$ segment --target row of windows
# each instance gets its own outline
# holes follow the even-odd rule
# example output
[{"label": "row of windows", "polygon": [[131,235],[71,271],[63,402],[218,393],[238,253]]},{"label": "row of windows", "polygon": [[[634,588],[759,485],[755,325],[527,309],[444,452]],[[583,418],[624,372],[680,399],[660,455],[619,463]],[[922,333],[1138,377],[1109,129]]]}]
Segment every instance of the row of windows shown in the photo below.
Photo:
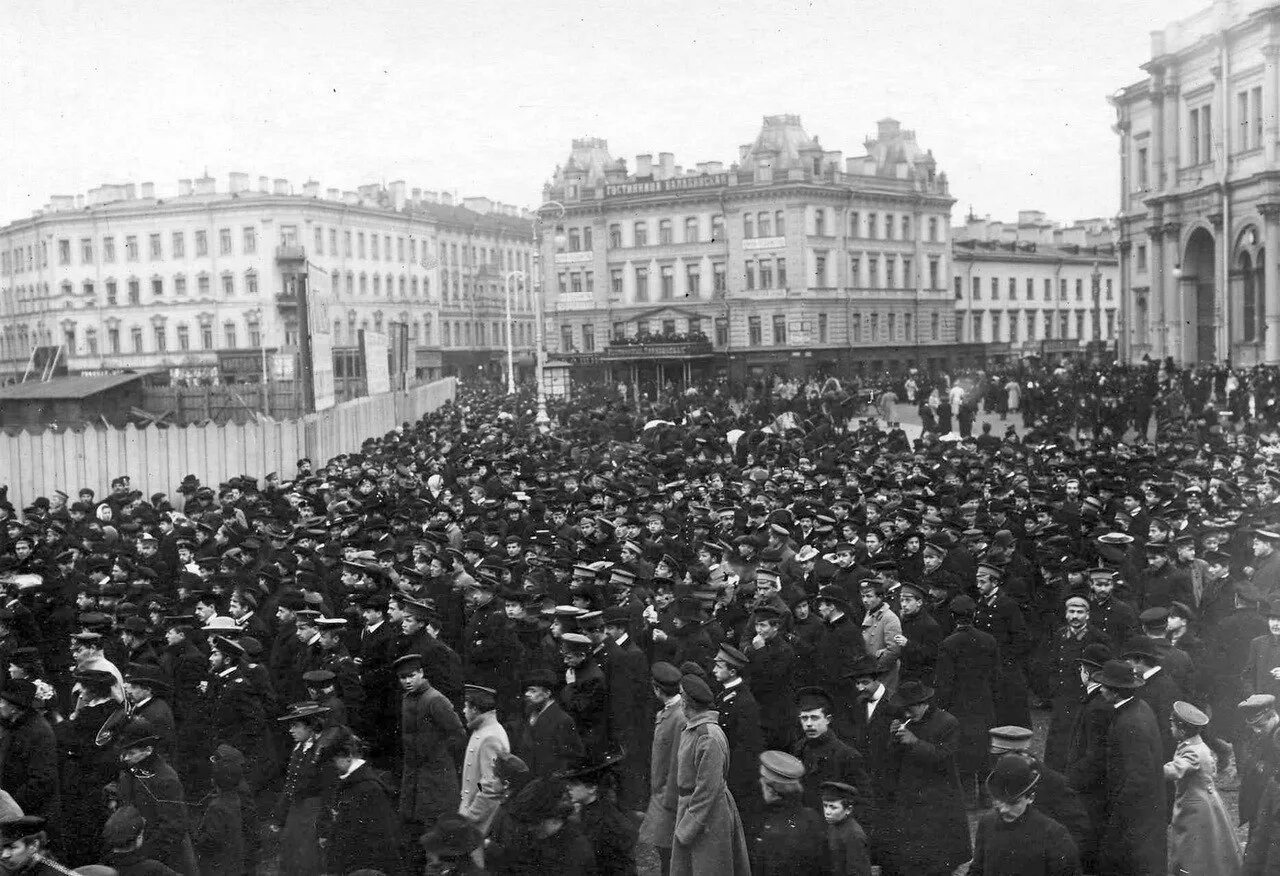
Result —
[{"label": "row of windows", "polygon": [[[1072,339],[1101,340],[1097,311],[1069,311],[1049,312],[1009,310],[1011,311],[974,311],[969,314],[969,335],[964,335],[965,312],[957,312],[957,337],[974,342],[1004,342],[1019,343],[1023,341],[1051,340],[1055,339]],[[1115,311],[1109,308],[1105,313],[1105,337],[1109,340],[1114,338],[1115,326]],[[1038,312],[1043,314],[1042,320],[1035,318]],[[989,317],[990,337],[986,332]],[[1025,314],[1025,338],[1023,327],[1023,314]]]},{"label": "row of windows", "polygon": [[[1104,295],[1106,300],[1114,300],[1113,278],[1099,279],[1099,289],[1091,289],[1091,294],[1097,292]],[[972,276],[970,280],[972,300],[982,300],[983,277]],[[1001,296],[1001,279],[992,276],[989,280],[990,300],[999,300]],[[1018,300],[1019,280],[1010,276],[1007,280],[1007,300]],[[1024,282],[1024,300],[1035,300],[1035,278],[1026,278]],[[1068,278],[1060,278],[1058,282],[1059,290],[1058,300],[1068,300],[1070,285]],[[1042,296],[1045,301],[1052,301],[1053,280],[1045,277],[1042,281]],[[1085,290],[1083,278],[1076,278],[1074,282],[1075,300],[1080,301],[1084,300]],[[955,299],[959,300],[964,297],[964,283],[961,275],[955,275],[954,280]]]},{"label": "row of windows", "polygon": [[[184,323],[177,324],[171,336],[168,325],[153,322],[150,333],[151,347],[146,346],[147,333],[143,326],[133,326],[128,330],[127,343],[122,343],[122,333],[120,327],[110,326],[105,330],[105,346],[102,352],[108,355],[117,355],[126,352],[137,354],[152,352],[162,353],[171,351],[184,352],[195,349],[210,351],[215,349],[215,328],[212,322],[203,322],[196,327],[197,333],[193,340],[191,326]],[[224,349],[236,349],[239,345],[239,329],[236,323],[228,321],[222,327],[221,339]],[[83,330],[83,352],[91,356],[99,354],[99,338],[97,329],[90,327]],[[70,325],[63,328],[63,341],[68,351],[81,352],[76,326]],[[261,347],[261,331],[258,322],[249,322],[246,339],[249,347]],[[16,348],[7,350],[0,358],[8,358],[21,354],[22,336],[19,332]]]},{"label": "row of windows", "polygon": [[[658,219],[656,239],[650,237],[651,220],[636,220],[626,229],[622,223],[609,224],[609,249],[648,246],[651,242],[661,245],[725,240],[723,215],[715,214],[710,219],[710,237],[704,237],[701,219],[695,215],[682,219],[683,234],[679,242],[675,238],[675,219]],[[847,219],[849,237],[890,240],[913,240],[915,236],[913,215],[903,214],[850,211]],[[742,213],[743,238],[785,237],[786,233],[786,218],[783,210]],[[588,226],[568,228],[566,246],[569,251],[592,251],[592,228]],[[828,224],[828,208],[817,207],[812,210],[812,226],[806,232],[816,236],[831,236],[837,233],[835,221]],[[925,241],[940,242],[940,217],[928,217],[925,226]],[[630,239],[624,237],[624,230],[630,230]],[[830,210],[834,217],[839,211]]]},{"label": "row of windows", "polygon": [[[789,340],[802,344],[825,344],[829,342],[829,318],[827,313],[818,313],[813,320],[788,318],[785,314],[773,314],[767,324],[770,332],[766,335],[764,317],[752,314],[747,320],[748,345],[752,347],[788,345]],[[862,342],[915,341],[916,326],[912,314],[878,313],[865,314],[856,312],[850,315],[850,331],[854,339]],[[595,330],[593,324],[585,323],[577,327],[566,324],[561,326],[561,352],[595,352]],[[636,321],[636,337],[652,335],[671,336],[676,334],[680,323],[674,318],[657,321],[643,319]],[[717,317],[714,321],[714,343],[722,348],[728,345],[728,320]],[[683,324],[690,336],[702,335],[704,319],[690,317]],[[940,340],[941,322],[939,313],[932,313],[928,330],[930,340]],[[612,328],[612,339],[621,341],[629,336],[627,322],[614,322]],[[581,337],[581,348],[576,340]]]},{"label": "row of windows", "polygon": [[[166,239],[161,232],[144,235],[104,236],[97,243],[92,237],[62,238],[56,241],[57,263],[63,267],[78,263],[84,265],[94,264],[99,252],[103,263],[115,263],[119,257],[118,242],[125,262],[139,262],[144,251],[150,261],[164,260]],[[530,271],[530,253],[526,250],[441,242],[438,250],[440,262],[457,265],[496,265],[501,270],[515,269]],[[344,230],[342,252],[344,257],[392,261],[393,236]],[[0,252],[0,273],[10,274],[49,266],[47,242],[38,246],[21,246]],[[400,236],[394,238],[396,259],[403,264],[425,262],[431,253],[430,241]],[[316,226],[314,230],[314,249],[317,256],[327,253],[335,256],[339,254],[338,228]],[[180,259],[187,257],[187,231],[174,231],[168,236],[169,258]],[[245,225],[239,231],[241,254],[252,255],[258,252],[257,228]],[[222,228],[217,231],[216,244],[218,255],[234,255],[236,232],[231,228]],[[209,231],[197,230],[191,233],[192,252],[196,258],[210,255]],[[296,226],[281,227],[281,241],[287,244],[297,244]]]},{"label": "row of windows", "polygon": [[[504,321],[485,322],[465,320],[441,321],[441,347],[465,347],[469,346],[506,345],[508,336],[508,324]],[[516,346],[529,346],[533,345],[534,326],[526,322],[513,322],[512,344]]]},{"label": "row of windows", "polygon": [[[850,253],[850,285],[859,288],[914,289],[917,281],[912,258],[887,255],[882,260],[879,255],[871,254],[864,257],[861,253]],[[940,258],[929,258],[927,264],[928,277],[925,288],[932,291],[942,288],[939,283]],[[820,285],[825,284],[825,268],[819,272],[814,266],[818,276],[814,279],[823,281]],[[899,262],[901,266],[900,275],[898,268]],[[866,271],[863,275],[864,264]]]},{"label": "row of windows", "polygon": [[358,275],[351,271],[341,274],[337,271],[333,271],[330,276],[331,289],[335,293],[344,293],[348,297],[366,296],[370,294],[374,297],[385,295],[390,298],[398,297],[405,298],[430,297],[430,277],[419,278],[402,275],[397,278],[389,274],[385,276],[374,274],[370,276],[363,272]]}]

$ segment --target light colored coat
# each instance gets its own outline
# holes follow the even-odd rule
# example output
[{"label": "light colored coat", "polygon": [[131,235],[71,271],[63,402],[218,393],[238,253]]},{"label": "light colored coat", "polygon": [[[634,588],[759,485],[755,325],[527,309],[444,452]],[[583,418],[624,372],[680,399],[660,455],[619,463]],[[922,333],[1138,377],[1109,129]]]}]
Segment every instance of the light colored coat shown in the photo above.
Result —
[{"label": "light colored coat", "polygon": [[671,848],[678,800],[676,776],[677,756],[680,737],[686,722],[679,696],[665,706],[656,714],[650,761],[650,794],[647,810],[639,831],[639,841],[665,849]]},{"label": "light colored coat", "polygon": [[472,821],[482,834],[486,834],[494,816],[503,799],[502,786],[495,773],[497,758],[511,752],[507,732],[497,720],[495,712],[487,712],[477,720],[470,735],[465,753],[461,776],[461,793],[459,813]]},{"label": "light colored coat", "polygon": [[708,711],[689,719],[681,732],[677,760],[676,778],[678,797],[669,876],[702,876],[707,873],[722,876],[750,876],[751,868],[743,827],[736,804],[727,786],[730,753],[726,736],[718,723],[718,712]]},{"label": "light colored coat", "polygon": [[862,624],[862,634],[868,655],[874,658],[881,673],[880,679],[889,693],[896,692],[899,679],[899,655],[901,648],[893,642],[894,638],[902,633],[901,621],[887,604],[883,604],[874,612],[870,612],[864,616]]},{"label": "light colored coat", "polygon": [[1241,871],[1242,855],[1231,818],[1216,788],[1213,776],[1217,767],[1213,753],[1198,736],[1179,743],[1172,760],[1164,765],[1165,778],[1175,781],[1176,793],[1169,836],[1169,873],[1210,874],[1217,876],[1234,876]]}]

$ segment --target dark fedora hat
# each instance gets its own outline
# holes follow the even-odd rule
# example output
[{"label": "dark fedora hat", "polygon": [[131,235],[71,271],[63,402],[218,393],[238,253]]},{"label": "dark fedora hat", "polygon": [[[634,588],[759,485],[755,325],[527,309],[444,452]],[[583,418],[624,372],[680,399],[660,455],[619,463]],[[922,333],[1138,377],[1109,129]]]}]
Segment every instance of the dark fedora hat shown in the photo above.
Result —
[{"label": "dark fedora hat", "polygon": [[936,692],[930,687],[914,680],[910,680],[901,684],[898,689],[897,695],[903,706],[910,706],[929,701]]},{"label": "dark fedora hat", "polygon": [[1111,659],[1107,661],[1102,668],[1091,673],[1090,679],[1094,682],[1109,688],[1122,689],[1135,689],[1141,686],[1142,681],[1137,675],[1130,664],[1120,660]]}]

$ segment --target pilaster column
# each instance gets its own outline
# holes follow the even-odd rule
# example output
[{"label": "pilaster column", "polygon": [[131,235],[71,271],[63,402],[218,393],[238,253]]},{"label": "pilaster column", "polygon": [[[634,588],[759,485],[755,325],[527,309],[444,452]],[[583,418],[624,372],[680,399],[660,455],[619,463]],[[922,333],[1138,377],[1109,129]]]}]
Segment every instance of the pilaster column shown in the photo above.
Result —
[{"label": "pilaster column", "polygon": [[1277,71],[1280,66],[1280,44],[1268,44],[1262,48],[1265,69],[1262,87],[1263,140],[1265,152],[1266,167],[1270,168],[1274,166],[1277,155],[1277,140],[1280,135],[1280,118],[1277,114],[1280,110],[1280,84],[1277,80]]},{"label": "pilaster column", "polygon": [[1172,356],[1175,362],[1181,364],[1184,356],[1185,337],[1188,327],[1187,304],[1181,277],[1175,274],[1175,270],[1179,270],[1181,259],[1179,233],[1181,224],[1167,221],[1162,227],[1166,271],[1161,291],[1163,303],[1162,332],[1165,336],[1162,343],[1164,350],[1162,355]]},{"label": "pilaster column", "polygon": [[1179,137],[1179,122],[1180,110],[1178,98],[1179,94],[1179,87],[1176,82],[1165,82],[1162,89],[1162,106],[1161,119],[1163,130],[1162,156],[1164,169],[1160,187],[1162,191],[1175,187],[1177,183],[1180,148]]},{"label": "pilaster column", "polygon": [[[1280,246],[1280,203],[1259,204],[1259,211],[1263,217],[1264,257],[1264,307],[1265,311],[1264,330],[1264,362],[1269,365],[1280,364],[1280,277],[1276,267],[1280,262],[1277,257]],[[1274,145],[1272,135],[1268,134],[1269,149]]]},{"label": "pilaster column", "polygon": [[1162,358],[1167,354],[1168,325],[1166,321],[1166,303],[1168,299],[1167,287],[1175,282],[1171,274],[1173,262],[1168,260],[1165,253],[1166,249],[1162,225],[1156,224],[1147,228],[1146,232],[1151,242],[1151,286],[1149,291],[1148,324],[1148,341],[1150,354],[1153,359]]}]

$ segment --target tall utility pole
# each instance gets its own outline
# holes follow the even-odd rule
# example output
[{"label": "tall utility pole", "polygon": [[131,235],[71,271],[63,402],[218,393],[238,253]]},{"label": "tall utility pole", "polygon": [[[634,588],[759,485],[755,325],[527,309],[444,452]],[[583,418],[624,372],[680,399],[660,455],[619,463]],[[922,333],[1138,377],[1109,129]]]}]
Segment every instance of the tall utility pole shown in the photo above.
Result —
[{"label": "tall utility pole", "polygon": [[[534,290],[535,320],[535,356],[537,411],[536,422],[541,427],[546,427],[550,422],[546,407],[546,398],[544,375],[546,353],[545,348],[543,284],[543,275],[548,269],[548,264],[541,259],[542,223],[542,213],[549,208],[556,210],[556,221],[562,220],[567,211],[562,203],[555,201],[548,201],[539,206],[534,212],[532,220],[535,251],[535,259],[540,260],[539,269],[536,273],[536,286]],[[563,235],[558,229],[553,240],[557,249],[560,245]],[[549,264],[554,268],[554,258]]]}]

